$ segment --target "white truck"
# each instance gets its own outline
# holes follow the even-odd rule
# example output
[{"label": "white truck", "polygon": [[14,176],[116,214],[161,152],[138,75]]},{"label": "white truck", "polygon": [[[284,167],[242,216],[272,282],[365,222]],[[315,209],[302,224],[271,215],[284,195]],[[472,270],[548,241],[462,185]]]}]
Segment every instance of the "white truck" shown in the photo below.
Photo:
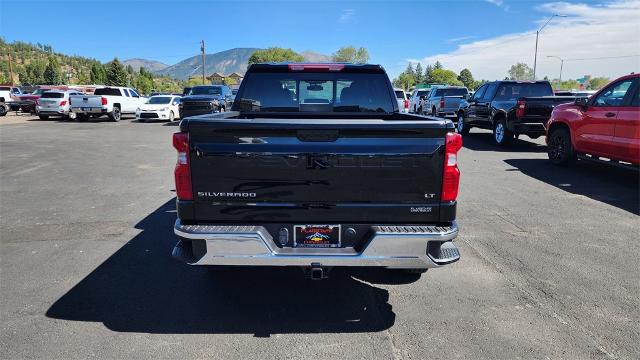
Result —
[{"label": "white truck", "polygon": [[71,111],[76,114],[77,120],[82,121],[87,120],[90,116],[99,117],[106,114],[112,121],[119,121],[123,114],[135,114],[138,107],[146,102],[148,98],[140,96],[134,89],[123,87],[102,87],[95,90],[94,95],[80,95],[70,96]]},{"label": "white truck", "polygon": [[5,116],[10,109],[10,103],[15,102],[18,96],[22,95],[22,91],[18,87],[7,85],[0,85],[0,116]]}]

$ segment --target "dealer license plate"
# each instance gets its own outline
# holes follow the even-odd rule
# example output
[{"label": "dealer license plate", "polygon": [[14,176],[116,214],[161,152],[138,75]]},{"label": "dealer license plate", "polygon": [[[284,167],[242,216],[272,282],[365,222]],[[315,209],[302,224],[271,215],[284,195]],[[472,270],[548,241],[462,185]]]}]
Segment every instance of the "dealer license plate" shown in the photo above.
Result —
[{"label": "dealer license plate", "polygon": [[341,241],[341,229],[340,225],[294,225],[294,243],[296,247],[316,247],[320,248],[331,247],[340,247]]}]

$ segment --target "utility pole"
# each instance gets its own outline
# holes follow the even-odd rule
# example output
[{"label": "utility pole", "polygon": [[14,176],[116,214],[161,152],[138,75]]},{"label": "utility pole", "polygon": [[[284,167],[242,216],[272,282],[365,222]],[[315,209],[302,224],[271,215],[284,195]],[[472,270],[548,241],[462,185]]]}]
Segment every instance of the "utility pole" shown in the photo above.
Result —
[{"label": "utility pole", "polygon": [[202,84],[205,85],[205,44],[204,40],[201,40],[201,44],[202,62]]},{"label": "utility pole", "polygon": [[10,78],[10,85],[13,86],[14,84],[14,79],[12,65],[12,60],[11,53],[9,50],[8,55],[9,64]]},{"label": "utility pole", "polygon": [[561,61],[560,66],[559,83],[558,88],[560,88],[562,84],[562,75],[564,59],[557,56],[553,56],[549,55],[548,58],[555,58]]},{"label": "utility pole", "polygon": [[542,30],[550,23],[553,18],[558,17],[567,17],[567,15],[559,14],[553,14],[536,33],[536,39],[535,48],[534,59],[533,80],[536,80],[537,59],[538,43],[539,35]]}]

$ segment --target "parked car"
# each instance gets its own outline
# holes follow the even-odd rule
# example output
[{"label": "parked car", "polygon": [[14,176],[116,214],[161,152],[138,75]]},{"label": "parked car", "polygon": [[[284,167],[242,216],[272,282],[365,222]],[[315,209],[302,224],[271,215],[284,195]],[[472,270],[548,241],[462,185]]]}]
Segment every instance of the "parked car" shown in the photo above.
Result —
[{"label": "parked car", "polygon": [[452,241],[457,235],[456,204],[460,174],[456,154],[463,144],[451,121],[426,121],[420,116],[401,113],[389,78],[380,65],[320,64],[254,64],[249,67],[231,111],[183,119],[172,141],[179,154],[175,171],[178,217],[173,229],[179,240],[172,253],[175,258],[194,265],[295,266],[305,268],[313,279],[323,279],[330,268],[336,266],[360,267],[367,266],[406,270],[419,273],[457,261],[461,255]]},{"label": "parked car", "polygon": [[422,114],[423,112],[421,101],[421,99],[426,99],[429,95],[432,89],[426,89],[420,88],[422,89],[415,89],[409,99],[409,108],[411,113],[415,113]]},{"label": "parked car", "polygon": [[22,92],[19,87],[8,85],[0,85],[0,101],[4,102],[5,103],[9,103],[18,99],[22,94]]},{"label": "parked car", "polygon": [[36,112],[41,120],[46,120],[51,116],[57,116],[70,119],[76,119],[76,114],[69,109],[71,109],[69,101],[70,96],[83,95],[81,92],[74,90],[48,90],[43,92],[38,101],[36,107]]},{"label": "parked car", "polygon": [[51,89],[48,87],[40,87],[29,93],[24,93],[17,96],[18,99],[11,104],[13,110],[21,110],[22,112],[35,113],[38,100],[44,92]]},{"label": "parked car", "polygon": [[233,101],[233,96],[229,87],[224,85],[202,85],[192,87],[188,95],[183,97],[180,104],[180,118],[183,119],[189,116],[207,114],[215,112],[223,112],[231,108]]},{"label": "parked car", "polygon": [[399,106],[401,112],[408,112],[409,108],[409,101],[407,96],[404,90],[399,88],[394,88],[394,91],[398,102],[398,106]]},{"label": "parked car", "polygon": [[633,74],[618,78],[589,98],[583,97],[576,98],[574,102],[556,107],[553,111],[549,120],[546,141],[548,145],[548,157],[553,164],[560,165],[570,165],[578,158],[603,162],[602,158],[609,159],[605,162],[623,165],[640,166],[640,104],[639,100],[640,74]]},{"label": "parked car", "polygon": [[150,98],[136,110],[136,119],[140,121],[149,119],[174,121],[174,120],[179,118],[179,112],[180,96],[168,95],[158,95],[150,97]]},{"label": "parked car", "polygon": [[106,115],[113,121],[120,121],[122,114],[135,114],[138,108],[147,101],[147,98],[141,96],[133,89],[125,87],[102,87],[95,90],[93,95],[75,95],[70,97],[71,105],[71,111],[77,114],[77,118],[82,121],[87,119],[91,116],[96,117]]},{"label": "parked car", "polygon": [[458,113],[457,130],[463,135],[468,134],[471,128],[475,127],[493,130],[493,141],[499,146],[508,145],[517,136],[524,134],[534,139],[544,135],[546,130],[546,124],[554,107],[560,104],[574,101],[575,97],[566,97],[554,96],[550,83],[546,81],[509,81],[505,80],[487,83],[478,88],[472,97],[461,103]]},{"label": "parked car", "polygon": [[0,85],[0,116],[5,116],[10,109],[12,103],[18,100],[20,95],[22,95],[22,91],[17,87],[9,85]]},{"label": "parked car", "polygon": [[461,100],[468,98],[468,90],[466,87],[452,86],[442,86],[444,87],[439,87],[431,91],[428,97],[426,97],[425,104],[423,107],[423,111],[428,111],[433,116],[435,116],[456,119]]}]

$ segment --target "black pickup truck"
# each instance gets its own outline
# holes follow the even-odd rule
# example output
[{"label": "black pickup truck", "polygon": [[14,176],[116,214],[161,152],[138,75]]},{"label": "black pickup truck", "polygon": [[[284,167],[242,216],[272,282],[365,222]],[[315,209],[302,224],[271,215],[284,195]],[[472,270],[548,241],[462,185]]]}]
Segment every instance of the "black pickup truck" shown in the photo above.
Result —
[{"label": "black pickup truck", "polygon": [[179,240],[173,252],[174,257],[193,265],[293,266],[305,268],[312,279],[323,279],[328,268],[338,266],[384,267],[417,273],[457,261],[461,255],[452,241],[457,235],[456,202],[460,173],[457,166],[457,153],[463,141],[449,120],[400,113],[390,80],[380,65],[324,64],[254,64],[249,67],[231,111],[185,118],[172,139],[179,156],[175,171],[178,217],[173,229]]},{"label": "black pickup truck", "polygon": [[189,88],[187,95],[182,97],[179,108],[180,118],[217,112],[223,112],[229,109],[232,103],[232,93],[230,87],[223,85],[202,85]]},{"label": "black pickup truck", "polygon": [[462,102],[457,114],[457,130],[461,135],[466,135],[472,127],[485,128],[493,131],[494,142],[498,145],[508,145],[514,137],[524,134],[534,139],[545,135],[546,124],[554,107],[560,104],[574,101],[576,97],[568,96],[555,96],[549,81],[510,81],[504,80],[487,83],[478,88],[472,97]]}]

